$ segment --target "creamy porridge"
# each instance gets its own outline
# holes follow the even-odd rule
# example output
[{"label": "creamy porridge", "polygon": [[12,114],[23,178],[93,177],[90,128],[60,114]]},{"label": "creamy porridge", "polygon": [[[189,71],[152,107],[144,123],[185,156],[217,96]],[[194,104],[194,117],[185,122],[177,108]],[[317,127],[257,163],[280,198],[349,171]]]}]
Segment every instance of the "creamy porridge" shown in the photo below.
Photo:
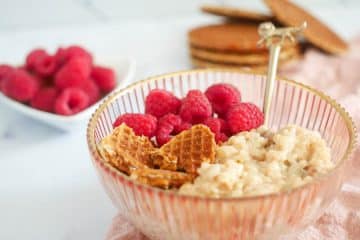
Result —
[{"label": "creamy porridge", "polygon": [[214,197],[235,197],[261,195],[276,192],[283,191],[300,186],[311,181],[315,178],[329,172],[334,166],[331,160],[330,149],[322,138],[318,132],[312,131],[293,125],[289,125],[281,129],[277,132],[273,132],[263,127],[247,132],[242,132],[233,136],[226,142],[222,145],[217,147],[216,154],[216,163],[203,163],[198,170],[199,175],[193,183],[187,183],[182,186],[179,191],[182,194]]}]

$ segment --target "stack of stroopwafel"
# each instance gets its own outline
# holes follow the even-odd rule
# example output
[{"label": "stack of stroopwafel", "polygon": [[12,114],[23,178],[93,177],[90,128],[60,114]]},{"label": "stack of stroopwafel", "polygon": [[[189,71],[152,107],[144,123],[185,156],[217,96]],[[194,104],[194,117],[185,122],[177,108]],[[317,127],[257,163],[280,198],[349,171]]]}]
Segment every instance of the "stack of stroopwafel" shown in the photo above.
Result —
[{"label": "stack of stroopwafel", "polygon": [[[339,54],[347,50],[347,44],[324,24],[303,9],[288,1],[284,0],[264,0],[267,6],[271,9],[273,16],[252,11],[229,7],[215,6],[203,6],[201,11],[212,14],[225,17],[226,21],[222,23],[194,28],[188,33],[189,42],[189,46],[192,64],[196,67],[210,67],[233,68],[266,71],[268,62],[269,54],[266,48],[257,46],[259,36],[257,31],[259,23],[266,21],[273,21],[276,25],[293,26],[300,25],[303,21],[307,21],[308,27],[304,33],[305,39],[317,47],[331,54]],[[279,61],[280,65],[301,57],[302,47],[299,42],[293,43],[288,42],[281,50]]]},{"label": "stack of stroopwafel", "polygon": [[[269,55],[268,50],[263,47],[258,47],[257,44],[259,37],[257,30],[258,25],[256,23],[244,22],[239,22],[237,23],[228,23],[205,26],[194,29],[189,32],[189,39],[191,58],[194,65],[198,67],[217,67],[240,68],[249,68],[259,70],[265,70],[267,66]],[[293,44],[286,44],[280,55],[280,64],[286,62],[299,56],[300,52],[300,47],[298,43]]]}]

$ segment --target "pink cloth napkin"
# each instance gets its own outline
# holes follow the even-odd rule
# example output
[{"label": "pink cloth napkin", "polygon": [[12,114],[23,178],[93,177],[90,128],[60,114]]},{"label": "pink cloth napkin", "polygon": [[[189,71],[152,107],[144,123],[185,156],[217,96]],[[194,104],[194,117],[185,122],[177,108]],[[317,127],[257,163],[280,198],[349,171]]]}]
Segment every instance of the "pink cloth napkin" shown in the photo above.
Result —
[{"label": "pink cloth napkin", "polygon": [[[293,62],[281,70],[281,75],[307,84],[324,91],[329,95],[338,100],[351,114],[359,130],[360,128],[360,36],[351,41],[351,50],[346,55],[337,57],[323,54],[316,50],[311,49],[306,52],[303,60],[299,62]],[[282,240],[356,240],[360,239],[360,148],[358,148],[354,158],[348,171],[348,178],[342,189],[340,196],[336,199],[314,225],[310,226],[295,237],[283,237]],[[146,240],[147,238],[119,215],[115,217],[107,235],[105,240]]]}]

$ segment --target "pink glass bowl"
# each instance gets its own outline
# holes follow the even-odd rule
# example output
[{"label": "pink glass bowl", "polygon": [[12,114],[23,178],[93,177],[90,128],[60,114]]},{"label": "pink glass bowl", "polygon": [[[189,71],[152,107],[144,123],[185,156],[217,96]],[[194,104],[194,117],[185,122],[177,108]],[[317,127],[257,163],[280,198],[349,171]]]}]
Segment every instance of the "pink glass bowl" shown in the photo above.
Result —
[{"label": "pink glass bowl", "polygon": [[112,124],[118,115],[128,112],[144,112],[144,101],[145,97],[151,89],[160,88],[174,92],[177,96],[182,97],[191,89],[205,90],[211,84],[222,82],[230,83],[241,89],[243,101],[253,102],[262,108],[266,76],[239,72],[235,70],[219,70],[206,69],[180,72],[153,77],[136,83],[115,93],[103,102],[93,115],[89,123],[87,131],[87,140],[92,159],[101,181],[108,195],[124,217],[151,239],[193,240],[198,239],[273,239],[285,234],[295,233],[310,224],[318,218],[339,192],[342,184],[346,162],[350,157],[355,145],[356,133],[353,122],[345,110],[336,102],[324,94],[312,88],[290,80],[280,79],[276,83],[269,121],[270,127],[277,128],[290,123],[299,125],[320,132],[332,150],[332,159],[336,164],[336,168],[329,174],[310,183],[287,192],[251,197],[224,199],[214,199],[179,195],[173,191],[165,191],[135,183],[108,164],[103,162],[96,149],[97,143],[112,131]]}]

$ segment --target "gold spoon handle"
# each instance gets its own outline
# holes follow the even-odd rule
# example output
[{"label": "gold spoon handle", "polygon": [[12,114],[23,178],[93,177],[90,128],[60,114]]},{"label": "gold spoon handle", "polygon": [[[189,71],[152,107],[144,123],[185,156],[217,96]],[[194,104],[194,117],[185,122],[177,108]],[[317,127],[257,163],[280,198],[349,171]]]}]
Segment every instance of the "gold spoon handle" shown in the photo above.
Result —
[{"label": "gold spoon handle", "polygon": [[281,48],[281,44],[275,44],[270,46],[270,55],[268,69],[266,84],[264,100],[263,105],[264,119],[264,123],[267,127],[269,123],[270,107],[273,94],[274,86],[275,85],[277,69],[279,56]]},{"label": "gold spoon handle", "polygon": [[270,50],[270,54],[266,84],[263,106],[264,118],[264,124],[267,125],[269,124],[270,108],[272,99],[273,91],[275,85],[277,69],[280,51],[283,44],[286,39],[288,39],[293,42],[295,41],[295,36],[301,33],[307,26],[306,22],[297,27],[291,27],[277,28],[270,22],[265,22],[259,25],[258,32],[260,36],[260,40],[258,41],[258,45],[265,44]]}]

